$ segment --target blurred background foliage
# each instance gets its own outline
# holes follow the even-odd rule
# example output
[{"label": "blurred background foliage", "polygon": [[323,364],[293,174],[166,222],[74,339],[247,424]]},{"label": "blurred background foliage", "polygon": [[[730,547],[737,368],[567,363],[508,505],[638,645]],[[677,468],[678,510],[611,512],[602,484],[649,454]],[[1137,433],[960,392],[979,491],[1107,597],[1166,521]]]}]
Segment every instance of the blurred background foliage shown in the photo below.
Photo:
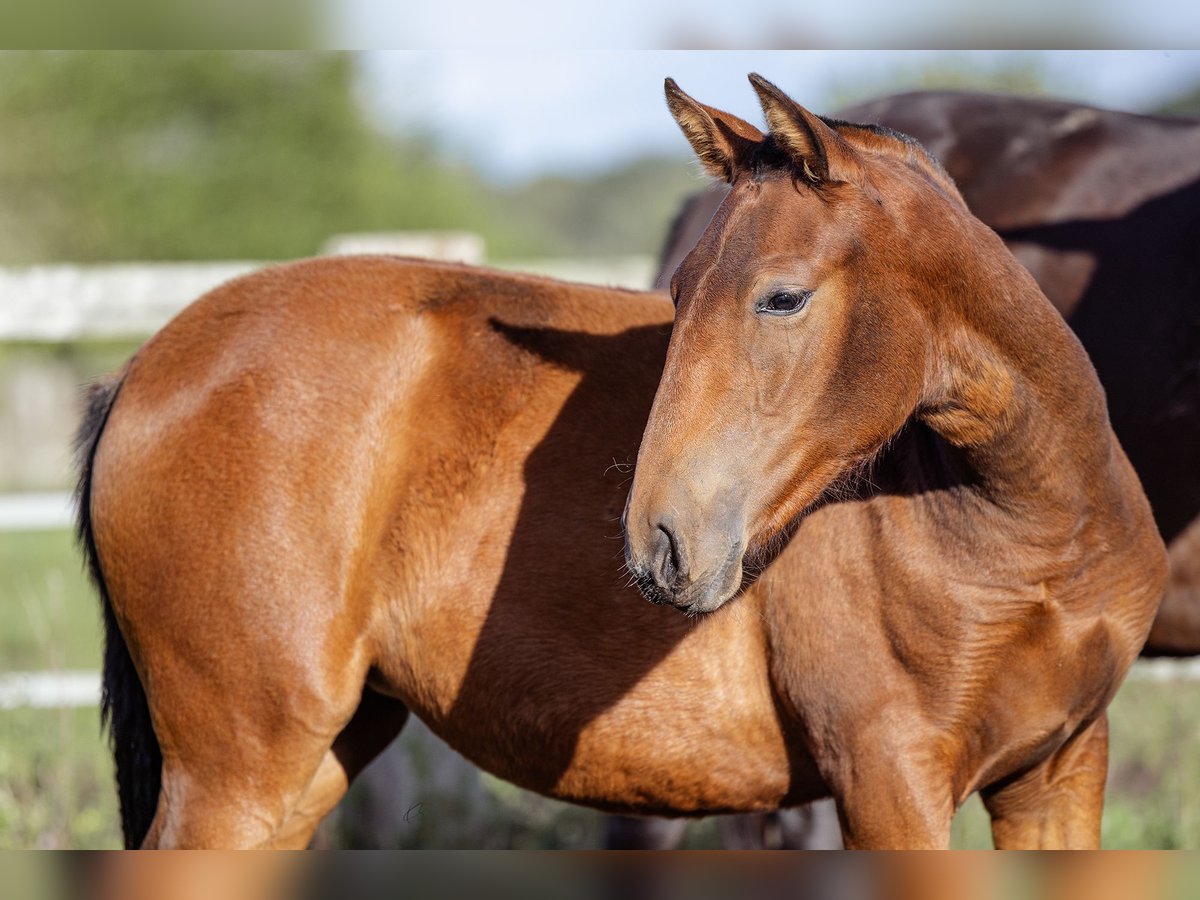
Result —
[{"label": "blurred background foliage", "polygon": [[283,259],[314,254],[330,234],[348,231],[464,229],[483,235],[493,256],[624,253],[655,247],[679,197],[698,186],[693,172],[678,160],[645,159],[597,176],[544,178],[516,187],[491,186],[465,164],[446,161],[432,141],[422,134],[389,135],[374,127],[355,96],[355,57],[345,53],[124,52],[0,53],[0,246],[0,264],[68,261],[231,259]]},{"label": "blurred background foliage", "polygon": [[[166,53],[81,51],[35,52],[8,51],[0,54],[0,264],[125,260],[282,259],[314,254],[330,233],[417,229],[464,229],[484,235],[491,257],[577,256],[655,252],[680,198],[700,186],[694,166],[685,163],[683,142],[678,158],[645,157],[597,174],[543,177],[515,185],[492,184],[466,162],[456,161],[425,133],[385,133],[366,113],[356,90],[356,57],[348,53],[188,51]],[[909,87],[976,87],[1036,94],[1046,89],[1036,63],[1024,59],[986,67],[939,62],[833,87],[833,99],[839,104]],[[1200,88],[1168,104],[1169,112],[1186,114],[1200,111]]]},{"label": "blurred background foliage", "polygon": [[850,81],[834,80],[831,89],[831,96],[835,106],[845,106],[894,93],[921,90],[984,90],[1030,96],[1049,94],[1049,79],[1035,56],[1000,58],[988,66],[978,62],[968,66],[953,58],[895,67],[879,77],[859,76]]}]

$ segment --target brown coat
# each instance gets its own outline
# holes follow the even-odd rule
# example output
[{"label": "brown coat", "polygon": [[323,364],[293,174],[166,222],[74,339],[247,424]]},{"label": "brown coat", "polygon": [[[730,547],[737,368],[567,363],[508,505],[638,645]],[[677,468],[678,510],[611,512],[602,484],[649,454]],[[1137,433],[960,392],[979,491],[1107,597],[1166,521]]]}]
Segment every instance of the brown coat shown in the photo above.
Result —
[{"label": "brown coat", "polygon": [[[834,794],[852,846],[944,845],[953,809],[975,789],[985,790],[1001,845],[1086,845],[1097,841],[1105,752],[1104,709],[1141,644],[1160,595],[1165,564],[1146,501],[1107,424],[1101,392],[1077,342],[1001,245],[958,208],[942,241],[966,234],[978,278],[1014,301],[1006,306],[951,303],[938,327],[994,343],[971,363],[957,341],[912,345],[942,376],[920,422],[900,434],[865,481],[848,482],[762,550],[775,561],[732,602],[699,619],[644,602],[622,569],[621,510],[631,496],[630,545],[635,546],[644,485],[663,484],[662,428],[691,414],[672,307],[662,295],[605,290],[477,269],[386,258],[326,259],[273,268],[230,283],[191,305],[140,350],[119,377],[99,389],[81,433],[81,529],[110,617],[105,683],[114,729],[127,841],[148,846],[303,845],[354,774],[398,731],[410,709],[468,758],[515,784],[610,810],[685,814],[768,809]],[[911,373],[902,362],[860,354],[823,447],[857,457],[885,420],[903,424]],[[898,200],[925,176],[882,150],[863,158],[879,170],[880,197]],[[631,495],[628,479],[665,358],[674,394],[661,387]],[[746,194],[788,204],[806,195],[773,174]],[[693,328],[692,352],[721,351],[714,331],[727,312]],[[725,465],[728,474],[759,460],[766,490],[775,476],[747,441]],[[726,521],[685,516],[674,523],[681,535]],[[775,495],[775,520],[810,487]]]}]

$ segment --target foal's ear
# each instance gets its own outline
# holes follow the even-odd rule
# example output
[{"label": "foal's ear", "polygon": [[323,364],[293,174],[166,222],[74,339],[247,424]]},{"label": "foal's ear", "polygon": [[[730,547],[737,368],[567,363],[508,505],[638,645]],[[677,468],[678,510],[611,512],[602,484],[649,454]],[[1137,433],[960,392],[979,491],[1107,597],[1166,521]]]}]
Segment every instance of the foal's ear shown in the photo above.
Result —
[{"label": "foal's ear", "polygon": [[700,103],[682,91],[673,79],[667,78],[664,86],[668,107],[704,167],[710,174],[731,183],[738,168],[747,161],[754,147],[764,139],[764,135],[754,126],[735,116]]},{"label": "foal's ear", "polygon": [[857,168],[854,151],[838,133],[817,116],[800,106],[775,85],[756,73],[751,73],[748,77],[758,96],[772,137],[791,157],[810,182],[817,183],[836,177],[842,180]]}]

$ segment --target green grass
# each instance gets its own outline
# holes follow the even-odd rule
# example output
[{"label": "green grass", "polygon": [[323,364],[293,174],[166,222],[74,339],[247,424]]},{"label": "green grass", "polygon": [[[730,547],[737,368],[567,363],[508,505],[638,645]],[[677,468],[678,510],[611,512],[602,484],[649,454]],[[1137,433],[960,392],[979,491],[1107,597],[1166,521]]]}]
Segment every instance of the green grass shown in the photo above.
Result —
[{"label": "green grass", "polygon": [[98,711],[92,709],[63,710],[0,710],[0,849],[33,848],[109,848],[121,846],[110,759],[99,729]]},{"label": "green grass", "polygon": [[[1200,849],[1200,771],[1195,752],[1200,743],[1200,684],[1132,681],[1125,684],[1110,707],[1110,760],[1102,838],[1103,846],[1112,849]],[[977,849],[992,847],[986,814],[977,796],[964,805],[954,824],[953,843],[956,847]]]},{"label": "green grass", "polygon": [[[110,758],[93,709],[70,710],[0,710],[0,847],[106,847],[120,844]],[[1109,789],[1104,824],[1106,848],[1200,848],[1200,770],[1195,754],[1200,742],[1200,684],[1132,682],[1123,687],[1110,710],[1111,736]],[[69,533],[0,534],[0,671],[100,667],[100,625],[96,602]],[[598,815],[536,797],[489,778],[481,795],[487,805],[485,834],[479,830],[477,809],[473,828],[484,843],[536,847],[595,845],[602,832]],[[448,797],[426,805],[439,814],[412,822],[413,833],[400,836],[401,845],[462,846],[463,828]],[[972,799],[955,819],[953,846],[979,849],[992,845],[987,820],[978,799]],[[688,837],[692,846],[710,846],[716,839],[711,823],[703,823]],[[349,833],[346,818],[354,815],[353,796],[336,832]]]},{"label": "green grass", "polygon": [[1110,709],[1111,743],[1109,785],[1109,802],[1106,808],[1104,838],[1108,847],[1200,848],[1200,772],[1196,752],[1200,742],[1200,684],[1132,682],[1123,688]]},{"label": "green grass", "polygon": [[82,560],[68,531],[36,533],[0,533],[0,638],[0,670],[59,669],[98,669],[101,661],[101,625],[98,604],[82,570]]},{"label": "green grass", "polygon": [[[97,709],[0,710],[0,848],[59,847],[111,847],[121,845],[109,753],[99,728]],[[97,601],[85,578],[72,535],[66,531],[0,534],[0,670],[99,669],[101,658],[101,627]]]}]

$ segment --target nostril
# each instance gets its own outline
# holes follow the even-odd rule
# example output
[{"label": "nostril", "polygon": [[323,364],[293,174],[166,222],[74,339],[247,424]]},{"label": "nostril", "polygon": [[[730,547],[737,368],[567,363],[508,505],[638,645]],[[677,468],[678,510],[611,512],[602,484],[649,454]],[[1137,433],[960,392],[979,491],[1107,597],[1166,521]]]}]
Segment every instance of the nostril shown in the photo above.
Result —
[{"label": "nostril", "polygon": [[674,586],[681,577],[683,567],[678,543],[674,534],[666,525],[660,524],[658,528],[661,536],[659,541],[661,548],[659,567],[661,576],[661,583],[665,586]]}]

